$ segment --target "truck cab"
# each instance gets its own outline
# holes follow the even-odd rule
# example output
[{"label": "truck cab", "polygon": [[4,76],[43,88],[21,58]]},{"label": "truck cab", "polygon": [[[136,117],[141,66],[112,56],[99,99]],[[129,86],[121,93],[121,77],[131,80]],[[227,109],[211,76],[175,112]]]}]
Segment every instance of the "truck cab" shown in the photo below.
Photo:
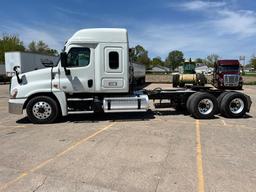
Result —
[{"label": "truck cab", "polygon": [[243,84],[243,80],[241,75],[240,72],[240,64],[238,60],[219,60],[215,63],[214,67],[213,80],[213,84],[216,88],[223,89],[238,89],[238,90],[242,89]]},{"label": "truck cab", "polygon": [[129,77],[128,68],[129,64],[128,53],[128,35],[126,29],[85,29],[77,32],[68,40],[65,46],[65,50],[62,54],[62,57],[66,59],[66,61],[63,60],[57,67],[53,69],[53,73],[56,75],[52,83],[56,91],[60,90],[66,93],[109,93],[127,93],[129,90]]}]

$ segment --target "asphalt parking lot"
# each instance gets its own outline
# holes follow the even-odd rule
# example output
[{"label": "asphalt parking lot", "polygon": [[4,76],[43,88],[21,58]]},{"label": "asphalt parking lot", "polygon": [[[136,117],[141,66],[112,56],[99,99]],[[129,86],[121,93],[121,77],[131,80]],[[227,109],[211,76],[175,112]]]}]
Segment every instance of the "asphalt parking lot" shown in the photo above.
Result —
[{"label": "asphalt parking lot", "polygon": [[[251,96],[253,103],[250,114],[242,119],[228,119],[218,116],[211,120],[196,120],[189,116],[172,110],[156,112],[124,114],[111,114],[99,116],[89,115],[79,115],[69,116],[55,124],[47,125],[33,125],[23,116],[7,114],[8,86],[1,84],[0,89],[0,191],[20,192],[27,191],[39,192],[46,191],[53,191],[82,192],[86,191],[107,192],[114,191],[137,192],[164,192],[169,191],[176,192],[187,191],[198,192],[239,192],[256,191],[256,90],[256,86],[245,86],[245,92]],[[167,84],[162,85],[156,84],[149,87],[171,87]]]}]

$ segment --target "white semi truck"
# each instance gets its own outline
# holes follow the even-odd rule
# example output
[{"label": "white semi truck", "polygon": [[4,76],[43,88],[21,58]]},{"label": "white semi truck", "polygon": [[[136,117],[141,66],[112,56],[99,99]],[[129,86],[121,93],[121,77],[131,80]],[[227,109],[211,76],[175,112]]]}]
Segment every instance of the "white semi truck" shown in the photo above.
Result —
[{"label": "white semi truck", "polygon": [[174,89],[137,90],[132,87],[131,63],[129,61],[129,51],[128,34],[126,29],[85,29],[77,31],[65,44],[64,50],[61,54],[59,63],[50,67],[21,74],[15,66],[16,75],[12,78],[10,86],[9,113],[22,114],[25,109],[30,122],[37,123],[51,123],[61,116],[66,116],[69,114],[92,113],[133,112],[146,112],[149,108],[149,99],[169,101],[170,106],[181,106],[186,107],[188,112],[194,117],[203,119],[212,118],[215,114],[220,113],[228,117],[242,117],[250,110],[251,102],[250,97],[242,93],[236,92],[227,92],[207,87],[178,88]]}]

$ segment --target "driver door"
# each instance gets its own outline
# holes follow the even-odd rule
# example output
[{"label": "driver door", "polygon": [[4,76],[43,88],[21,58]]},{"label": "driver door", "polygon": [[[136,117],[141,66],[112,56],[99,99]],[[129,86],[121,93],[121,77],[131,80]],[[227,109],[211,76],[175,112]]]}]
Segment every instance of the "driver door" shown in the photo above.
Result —
[{"label": "driver door", "polygon": [[65,92],[68,93],[91,93],[95,91],[95,77],[94,66],[95,68],[94,61],[94,49],[91,47],[73,47],[68,51],[67,58],[67,66],[65,70],[63,67],[60,67],[60,89]]}]

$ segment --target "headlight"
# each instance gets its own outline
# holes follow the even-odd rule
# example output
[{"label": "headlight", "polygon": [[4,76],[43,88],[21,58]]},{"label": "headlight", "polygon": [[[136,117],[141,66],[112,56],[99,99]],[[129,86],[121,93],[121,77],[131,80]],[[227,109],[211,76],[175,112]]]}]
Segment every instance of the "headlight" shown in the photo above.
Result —
[{"label": "headlight", "polygon": [[10,98],[13,99],[15,99],[18,93],[18,89],[13,89],[10,94]]}]

